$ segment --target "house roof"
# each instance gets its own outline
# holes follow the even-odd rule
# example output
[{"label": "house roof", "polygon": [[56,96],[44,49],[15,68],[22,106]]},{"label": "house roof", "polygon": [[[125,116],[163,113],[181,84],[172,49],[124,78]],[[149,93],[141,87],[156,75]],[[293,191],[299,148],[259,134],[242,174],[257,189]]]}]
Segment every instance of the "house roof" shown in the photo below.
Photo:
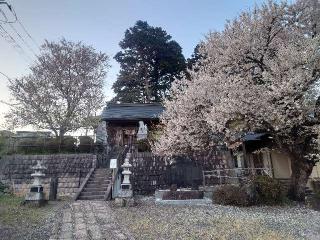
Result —
[{"label": "house roof", "polygon": [[157,103],[148,103],[144,104],[140,103],[123,103],[121,104],[109,104],[103,109],[101,117],[101,120],[105,121],[120,120],[155,120],[159,119],[160,114],[164,111],[164,107],[161,104]]},{"label": "house roof", "polygon": [[260,140],[268,134],[265,133],[249,133],[245,135],[242,139],[244,141],[251,141]]}]

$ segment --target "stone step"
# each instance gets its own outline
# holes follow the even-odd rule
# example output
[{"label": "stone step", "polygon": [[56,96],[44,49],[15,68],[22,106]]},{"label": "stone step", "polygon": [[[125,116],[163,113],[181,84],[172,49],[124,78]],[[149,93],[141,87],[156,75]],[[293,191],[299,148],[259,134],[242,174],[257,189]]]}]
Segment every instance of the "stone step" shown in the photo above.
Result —
[{"label": "stone step", "polygon": [[81,192],[80,197],[83,196],[98,196],[102,195],[104,196],[106,191],[101,190],[99,191],[95,191],[85,192]]},{"label": "stone step", "polygon": [[111,173],[111,171],[101,171],[99,172],[94,172],[91,174],[96,175],[107,175]]},{"label": "stone step", "polygon": [[92,187],[88,188],[90,187],[86,187],[81,191],[84,192],[89,192],[102,191],[106,191],[108,188],[108,186],[103,187],[105,186],[101,187],[94,188]]},{"label": "stone step", "polygon": [[98,168],[100,169],[95,169],[94,173],[92,174],[78,198],[80,200],[103,200],[106,192],[111,181],[111,170],[107,168]]},{"label": "stone step", "polygon": [[107,185],[111,182],[108,180],[100,181],[94,180],[90,180],[86,183],[89,184],[98,184],[103,185]]},{"label": "stone step", "polygon": [[109,178],[109,174],[105,174],[103,175],[92,175],[91,178]]},{"label": "stone step", "polygon": [[94,179],[100,180],[111,179],[107,176],[97,177],[91,176],[89,180]]},{"label": "stone step", "polygon": [[110,178],[110,175],[93,175],[89,178],[100,178],[98,179],[103,178]]},{"label": "stone step", "polygon": [[108,184],[93,183],[87,183],[85,187],[86,188],[103,188],[108,186]]},{"label": "stone step", "polygon": [[107,176],[91,176],[90,179],[108,179],[111,177]]},{"label": "stone step", "polygon": [[82,200],[102,200],[104,199],[104,195],[93,195],[89,196],[79,196],[79,198],[77,199]]},{"label": "stone step", "polygon": [[105,173],[110,172],[110,169],[104,168],[100,169],[95,169],[95,171],[93,172],[98,173]]},{"label": "stone step", "polygon": [[109,180],[110,178],[106,176],[102,176],[104,177],[90,177],[89,180],[97,179],[98,180]]}]

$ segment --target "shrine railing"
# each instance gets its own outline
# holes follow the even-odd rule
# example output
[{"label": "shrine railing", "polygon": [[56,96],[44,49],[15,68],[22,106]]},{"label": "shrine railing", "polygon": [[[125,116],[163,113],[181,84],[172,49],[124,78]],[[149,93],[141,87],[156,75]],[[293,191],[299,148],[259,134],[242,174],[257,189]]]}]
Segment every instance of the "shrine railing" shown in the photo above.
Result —
[{"label": "shrine railing", "polygon": [[258,175],[267,175],[271,177],[272,177],[272,169],[270,168],[231,168],[227,169],[216,169],[208,171],[203,171],[203,185],[204,187],[224,184],[235,184],[247,181],[253,176]]}]

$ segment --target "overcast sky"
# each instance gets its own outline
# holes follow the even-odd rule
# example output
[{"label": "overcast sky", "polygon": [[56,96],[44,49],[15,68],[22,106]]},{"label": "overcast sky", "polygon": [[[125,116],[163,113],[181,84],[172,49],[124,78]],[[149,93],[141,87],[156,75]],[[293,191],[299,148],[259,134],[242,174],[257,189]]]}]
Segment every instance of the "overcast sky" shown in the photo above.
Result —
[{"label": "overcast sky", "polygon": [[[135,0],[40,0],[11,0],[9,2],[15,10],[18,17],[37,44],[41,45],[45,39],[56,41],[65,36],[66,40],[81,41],[92,46],[98,50],[106,53],[112,58],[120,50],[118,43],[122,40],[125,30],[134,25],[137,20],[147,21],[150,25],[162,27],[169,34],[180,44],[186,58],[190,57],[196,44],[211,30],[222,30],[227,19],[232,19],[245,9],[253,8],[255,4],[261,4],[263,0]],[[0,71],[12,78],[18,77],[28,73],[28,66],[32,61],[23,54],[19,54],[0,33]],[[105,92],[109,99],[113,94],[111,87],[117,76],[119,65],[112,59],[107,81]],[[34,60],[35,56],[9,25],[0,22],[1,26],[21,45],[28,56]],[[0,74],[0,100],[10,101],[10,97],[7,87],[7,79]],[[18,23],[12,24],[36,54],[38,52],[37,48]],[[9,108],[5,105],[0,103],[0,125],[3,121],[3,115]],[[0,5],[1,9],[6,10],[4,5]],[[5,20],[1,14],[0,20]],[[8,12],[7,17],[12,17]]]}]

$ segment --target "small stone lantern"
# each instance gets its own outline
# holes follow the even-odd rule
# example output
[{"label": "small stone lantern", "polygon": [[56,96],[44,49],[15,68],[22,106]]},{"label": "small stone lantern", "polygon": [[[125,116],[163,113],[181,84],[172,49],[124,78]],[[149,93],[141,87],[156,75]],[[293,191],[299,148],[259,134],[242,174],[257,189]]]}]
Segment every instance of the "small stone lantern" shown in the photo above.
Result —
[{"label": "small stone lantern", "polygon": [[45,202],[44,195],[43,191],[42,180],[45,176],[46,175],[42,172],[47,168],[42,165],[41,161],[37,161],[37,164],[31,168],[35,171],[35,172],[30,175],[34,178],[34,179],[33,183],[30,188],[30,192],[26,195],[25,199],[25,203],[30,203],[37,206],[41,206]]},{"label": "small stone lantern", "polygon": [[123,180],[121,186],[121,188],[118,194],[118,197],[115,199],[117,204],[123,206],[130,206],[134,204],[132,186],[130,180],[130,175],[133,173],[129,170],[132,166],[129,162],[130,156],[131,158],[131,153],[127,153],[124,163],[121,167],[123,168],[122,174],[123,176]]},{"label": "small stone lantern", "polygon": [[121,185],[121,191],[127,192],[125,193],[128,194],[128,197],[132,197],[132,189],[130,181],[130,175],[133,173],[130,170],[130,169],[132,166],[129,162],[129,161],[131,154],[132,153],[127,153],[126,156],[125,160],[123,165],[121,166],[123,170],[122,173],[123,177],[123,181]]}]

